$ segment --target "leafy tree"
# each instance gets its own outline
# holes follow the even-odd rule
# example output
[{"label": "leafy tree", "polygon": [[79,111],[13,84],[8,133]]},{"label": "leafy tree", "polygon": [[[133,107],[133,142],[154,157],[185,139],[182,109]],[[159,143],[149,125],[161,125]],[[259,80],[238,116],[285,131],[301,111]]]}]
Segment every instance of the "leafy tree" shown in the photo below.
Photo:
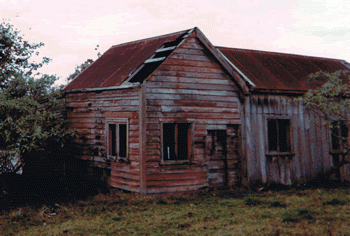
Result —
[{"label": "leafy tree", "polygon": [[[68,76],[67,81],[69,82],[73,80],[75,78],[87,68],[92,64],[94,63],[94,60],[92,59],[88,59],[80,65],[75,67],[75,72]],[[98,59],[101,55],[101,54],[98,50],[99,50],[99,45],[96,45],[95,50],[96,50],[98,51],[97,55]]]},{"label": "leafy tree", "polygon": [[[59,90],[52,87],[53,83],[57,80],[56,76],[41,74],[36,71],[51,60],[45,57],[38,62],[33,61],[33,56],[37,57],[40,53],[36,50],[44,45],[43,43],[35,44],[31,44],[20,36],[18,31],[11,25],[7,23],[1,23],[0,26],[0,130],[0,173],[15,172],[20,169],[29,158],[33,158],[34,154],[42,151],[47,154],[60,153],[65,145],[74,135],[74,132],[69,130],[66,125],[63,111],[64,107],[60,99],[61,95]],[[14,156],[20,160],[16,163],[13,158]]]},{"label": "leafy tree", "polygon": [[310,79],[321,83],[321,85],[315,89],[308,91],[303,98],[305,107],[310,110],[315,112],[320,116],[324,118],[323,124],[327,125],[331,132],[332,143],[331,148],[338,150],[334,154],[334,167],[330,170],[329,175],[336,173],[339,178],[340,172],[340,167],[348,163],[349,147],[349,138],[348,131],[350,123],[350,80],[350,71],[344,70],[340,70],[333,73],[329,73],[321,71],[310,75]]},{"label": "leafy tree", "polygon": [[67,81],[69,82],[71,81],[76,77],[83,71],[88,67],[95,61],[91,59],[87,59],[85,62],[78,66],[76,66],[75,71],[75,72],[68,76]]}]

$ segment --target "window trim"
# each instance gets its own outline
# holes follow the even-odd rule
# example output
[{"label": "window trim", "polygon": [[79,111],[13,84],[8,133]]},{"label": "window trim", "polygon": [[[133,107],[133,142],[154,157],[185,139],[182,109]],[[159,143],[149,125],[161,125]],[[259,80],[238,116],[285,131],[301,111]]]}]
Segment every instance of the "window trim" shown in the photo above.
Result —
[{"label": "window trim", "polygon": [[[116,119],[106,119],[105,126],[106,147],[106,156],[108,160],[113,160],[119,162],[124,162],[128,163],[129,161],[129,119],[122,118],[118,118]],[[126,126],[126,156],[124,157],[120,157],[119,154],[119,144],[120,146],[119,138],[120,138],[118,134],[119,132],[119,125],[121,124],[125,124]],[[118,155],[110,155],[110,146],[109,129],[109,125],[110,125],[115,123],[116,127],[116,131],[115,129],[116,135],[116,154]]]},{"label": "window trim", "polygon": [[[265,140],[266,138],[265,146],[265,150],[266,156],[278,156],[276,155],[283,156],[290,156],[294,155],[293,150],[293,141],[292,136],[293,138],[292,129],[292,120],[290,116],[278,115],[270,115],[265,117]],[[289,134],[287,137],[287,138],[289,141],[290,150],[285,152],[277,151],[270,151],[269,148],[269,136],[268,121],[271,120],[289,120]]]},{"label": "window trim", "polygon": [[[161,160],[160,165],[164,165],[181,164],[191,164],[192,162],[192,157],[193,149],[192,151],[193,145],[192,146],[194,130],[194,125],[192,122],[180,121],[162,121],[160,122],[161,138]],[[163,143],[164,137],[164,133],[163,124],[168,124],[166,123],[175,124],[187,124],[189,125],[188,132],[188,141],[187,139],[188,146],[188,150],[187,159],[185,160],[165,160],[164,157],[165,157],[164,150],[164,141]],[[175,136],[176,138],[176,133]]]}]

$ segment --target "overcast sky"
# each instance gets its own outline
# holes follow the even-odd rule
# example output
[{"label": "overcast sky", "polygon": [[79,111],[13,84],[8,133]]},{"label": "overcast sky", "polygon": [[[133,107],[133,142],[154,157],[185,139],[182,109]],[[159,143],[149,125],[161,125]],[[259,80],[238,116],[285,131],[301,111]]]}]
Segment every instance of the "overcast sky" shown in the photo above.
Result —
[{"label": "overcast sky", "polygon": [[[96,59],[98,51],[102,53],[113,45],[188,29],[197,26],[214,45],[230,47],[306,55],[342,59],[350,61],[350,0],[184,0],[130,0],[116,1],[100,0],[96,1],[76,0],[45,1],[41,0],[0,0],[0,18],[7,20],[23,33],[26,39],[33,43],[44,42],[45,46],[41,51],[41,55],[53,58],[52,62],[44,68],[43,73],[55,74],[61,78],[59,82],[63,83],[68,75],[74,72],[74,68],[89,58]],[[99,44],[99,50],[94,50]]]}]

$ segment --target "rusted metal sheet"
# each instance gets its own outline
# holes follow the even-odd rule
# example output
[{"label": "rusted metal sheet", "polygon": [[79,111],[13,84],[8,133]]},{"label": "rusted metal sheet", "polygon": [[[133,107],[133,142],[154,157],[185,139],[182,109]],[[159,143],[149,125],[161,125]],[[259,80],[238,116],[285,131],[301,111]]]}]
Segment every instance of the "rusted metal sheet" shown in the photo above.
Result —
[{"label": "rusted metal sheet", "polygon": [[120,85],[124,80],[128,78],[129,74],[152,55],[160,46],[167,42],[170,42],[175,40],[187,31],[182,31],[162,36],[131,42],[119,45],[113,46],[89,67],[85,70],[68,85],[66,86],[65,90],[108,87]]},{"label": "rusted metal sheet", "polygon": [[314,82],[310,82],[308,78],[309,74],[314,73],[320,70],[331,72],[339,70],[346,70],[350,69],[340,60],[314,57],[278,53],[250,50],[221,47],[217,47],[236,67],[256,85],[255,90],[277,92],[304,92],[320,84]]}]

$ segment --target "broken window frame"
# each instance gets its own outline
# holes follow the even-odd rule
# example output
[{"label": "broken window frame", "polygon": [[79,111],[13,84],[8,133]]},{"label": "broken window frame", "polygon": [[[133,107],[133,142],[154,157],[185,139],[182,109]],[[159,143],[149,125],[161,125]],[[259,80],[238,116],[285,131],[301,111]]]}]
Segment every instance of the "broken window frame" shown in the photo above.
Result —
[{"label": "broken window frame", "polygon": [[[129,136],[129,123],[128,119],[110,119],[106,121],[106,148],[107,156],[108,160],[111,160],[120,162],[124,162],[128,163],[129,159],[128,160],[129,156],[128,154],[129,150]],[[123,126],[124,131],[121,129]],[[125,137],[121,137],[121,136],[121,135]],[[123,132],[122,134],[120,133]]]},{"label": "broken window frame", "polygon": [[[161,122],[161,150],[162,154],[161,163],[172,164],[176,164],[187,163],[191,161],[192,151],[192,135],[193,131],[192,130],[193,126],[192,123],[184,122]],[[187,150],[185,151],[186,155],[185,157],[179,157],[180,153],[184,153],[184,151],[179,149],[180,148],[179,143],[180,137],[178,132],[186,133],[186,138],[185,142],[187,143]],[[167,140],[173,143],[174,147],[166,146],[165,141],[166,143],[165,136],[169,132],[173,132],[172,137]],[[166,131],[165,126],[169,127],[173,126],[173,131],[170,130]],[[181,126],[186,130],[179,131]],[[169,153],[171,157],[169,159]]]},{"label": "broken window frame", "polygon": [[[340,154],[346,152],[347,150],[348,141],[349,133],[349,129],[346,121],[335,121],[331,123],[330,138],[330,153],[336,153]],[[336,149],[335,146],[339,146]]]},{"label": "broken window frame", "polygon": [[[272,116],[266,118],[266,153],[269,154],[277,154],[281,155],[286,154],[292,154],[292,136],[291,121],[290,117],[278,116]],[[275,130],[271,130],[271,125],[275,125]],[[274,140],[274,144],[271,143],[271,140]],[[284,129],[284,132],[280,129]]]}]

